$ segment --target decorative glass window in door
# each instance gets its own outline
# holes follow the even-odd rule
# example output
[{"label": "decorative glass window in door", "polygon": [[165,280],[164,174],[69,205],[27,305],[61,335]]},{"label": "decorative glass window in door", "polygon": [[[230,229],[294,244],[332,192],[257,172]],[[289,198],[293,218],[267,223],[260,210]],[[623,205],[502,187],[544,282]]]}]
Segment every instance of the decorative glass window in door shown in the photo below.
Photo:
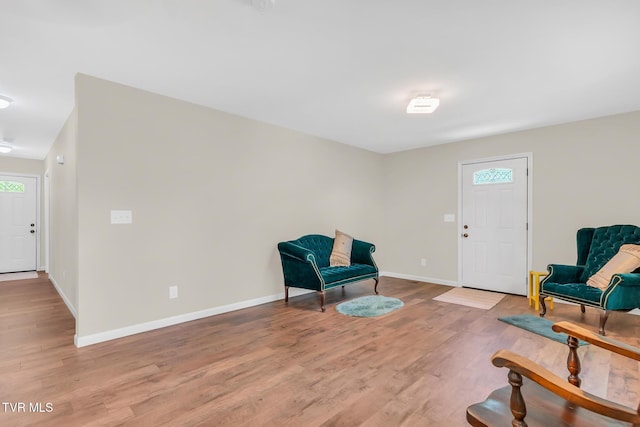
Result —
[{"label": "decorative glass window in door", "polygon": [[513,182],[513,169],[509,168],[491,168],[474,172],[473,177],[473,185],[490,184],[509,183]]},{"label": "decorative glass window in door", "polygon": [[22,183],[10,181],[0,181],[0,192],[23,193],[25,192],[25,185]]}]

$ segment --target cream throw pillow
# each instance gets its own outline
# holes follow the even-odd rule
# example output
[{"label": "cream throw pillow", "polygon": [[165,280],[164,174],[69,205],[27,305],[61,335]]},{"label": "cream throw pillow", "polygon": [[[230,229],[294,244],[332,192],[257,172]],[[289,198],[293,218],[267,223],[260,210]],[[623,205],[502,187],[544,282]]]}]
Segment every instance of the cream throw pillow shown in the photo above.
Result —
[{"label": "cream throw pillow", "polygon": [[604,290],[609,284],[613,274],[624,273],[629,273],[640,267],[640,245],[625,244],[621,246],[619,252],[612,258],[597,272],[588,279],[587,284]]},{"label": "cream throw pillow", "polygon": [[350,266],[351,264],[350,259],[353,241],[353,237],[336,229],[334,243],[332,252],[330,256],[330,266]]}]

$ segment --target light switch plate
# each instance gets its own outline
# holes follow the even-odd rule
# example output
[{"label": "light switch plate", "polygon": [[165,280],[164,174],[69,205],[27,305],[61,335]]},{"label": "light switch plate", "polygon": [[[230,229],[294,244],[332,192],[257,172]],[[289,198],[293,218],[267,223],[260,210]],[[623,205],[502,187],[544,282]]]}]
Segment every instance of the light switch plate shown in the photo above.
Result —
[{"label": "light switch plate", "polygon": [[111,224],[132,224],[132,210],[111,210]]},{"label": "light switch plate", "polygon": [[444,217],[444,222],[455,222],[455,214],[445,214]]},{"label": "light switch plate", "polygon": [[178,296],[178,286],[170,286],[169,289],[169,298],[172,299],[177,298]]}]

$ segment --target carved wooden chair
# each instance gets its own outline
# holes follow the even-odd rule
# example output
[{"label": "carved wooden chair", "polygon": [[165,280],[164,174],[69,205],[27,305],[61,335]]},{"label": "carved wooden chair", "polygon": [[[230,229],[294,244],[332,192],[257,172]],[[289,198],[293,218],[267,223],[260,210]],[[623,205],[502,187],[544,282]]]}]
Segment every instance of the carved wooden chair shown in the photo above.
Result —
[{"label": "carved wooden chair", "polygon": [[[640,362],[640,349],[593,333],[563,320],[553,325],[553,331],[569,334],[567,342],[569,349],[567,367],[569,371],[568,382],[526,358],[507,350],[499,350],[492,357],[492,363],[497,367],[505,367],[509,369],[508,378],[509,386],[493,391],[485,401],[467,407],[467,421],[473,426],[480,427],[513,425],[517,427],[534,426],[640,426],[640,409],[633,409],[591,394],[580,389],[581,380],[579,376],[581,366],[577,351],[579,339]],[[523,381],[523,376],[529,380]]]}]

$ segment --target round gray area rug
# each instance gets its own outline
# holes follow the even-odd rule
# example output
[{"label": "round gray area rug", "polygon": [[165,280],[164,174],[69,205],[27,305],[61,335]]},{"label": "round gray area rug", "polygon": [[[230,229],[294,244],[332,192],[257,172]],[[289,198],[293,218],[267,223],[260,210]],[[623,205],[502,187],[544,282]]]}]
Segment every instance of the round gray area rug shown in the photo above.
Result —
[{"label": "round gray area rug", "polygon": [[340,313],[348,316],[361,317],[371,317],[380,316],[386,314],[402,307],[404,304],[400,299],[378,295],[361,297],[340,304],[336,306],[336,310]]}]

